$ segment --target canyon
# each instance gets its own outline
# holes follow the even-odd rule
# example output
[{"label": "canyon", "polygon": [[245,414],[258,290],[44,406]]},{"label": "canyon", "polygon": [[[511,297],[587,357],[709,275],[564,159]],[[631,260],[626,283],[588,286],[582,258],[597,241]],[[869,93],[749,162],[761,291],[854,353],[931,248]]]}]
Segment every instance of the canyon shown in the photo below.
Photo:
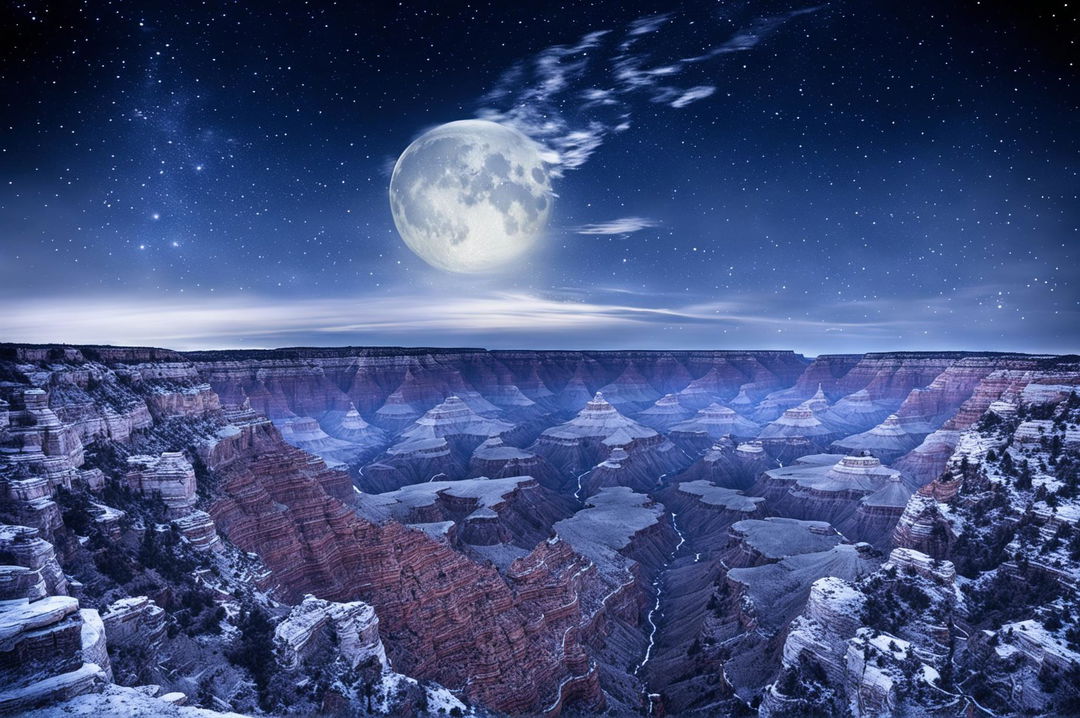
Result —
[{"label": "canyon", "polygon": [[1012,715],[1080,712],[1080,357],[967,352],[914,352],[806,357],[786,351],[523,351],[366,347],[181,352],[152,348],[0,344],[0,713],[51,716],[67,712],[284,715]]}]

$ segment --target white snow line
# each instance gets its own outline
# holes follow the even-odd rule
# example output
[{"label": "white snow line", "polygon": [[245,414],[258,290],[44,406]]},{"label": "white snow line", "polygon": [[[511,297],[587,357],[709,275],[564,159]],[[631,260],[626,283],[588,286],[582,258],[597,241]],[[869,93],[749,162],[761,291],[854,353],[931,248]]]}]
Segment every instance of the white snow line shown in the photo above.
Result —
[{"label": "white snow line", "polygon": [[577,485],[577,490],[575,493],[575,497],[580,501],[585,501],[581,496],[584,489],[582,482],[583,477],[590,473],[595,467],[593,467],[578,475],[576,479]]},{"label": "white snow line", "polygon": [[558,687],[555,700],[551,705],[542,711],[545,714],[549,713],[555,709],[563,699],[562,691],[566,684],[573,680],[577,680],[587,677],[592,671],[592,666],[590,666],[589,671],[582,675],[573,675],[569,676],[562,681]]}]

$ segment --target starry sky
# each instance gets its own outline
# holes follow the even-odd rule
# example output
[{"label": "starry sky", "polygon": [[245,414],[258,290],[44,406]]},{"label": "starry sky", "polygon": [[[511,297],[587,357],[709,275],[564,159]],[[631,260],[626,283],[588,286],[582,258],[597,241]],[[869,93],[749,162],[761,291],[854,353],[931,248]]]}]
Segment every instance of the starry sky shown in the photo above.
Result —
[{"label": "starry sky", "polygon": [[[775,348],[818,353],[932,349],[1080,352],[1077,39],[1077,3],[749,2],[647,3],[203,2],[8,2],[2,11],[7,40],[0,50],[0,340],[150,344],[181,349],[363,344],[537,348]],[[555,207],[540,245],[503,273],[458,276],[432,268],[408,250],[394,228],[387,195],[392,164],[412,139],[440,123],[480,117],[515,126],[550,151]]]}]

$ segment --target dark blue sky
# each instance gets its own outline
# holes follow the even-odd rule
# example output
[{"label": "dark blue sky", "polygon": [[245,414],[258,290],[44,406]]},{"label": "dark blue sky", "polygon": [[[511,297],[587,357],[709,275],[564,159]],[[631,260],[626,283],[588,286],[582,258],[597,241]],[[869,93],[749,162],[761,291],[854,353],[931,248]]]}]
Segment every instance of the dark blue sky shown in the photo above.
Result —
[{"label": "dark blue sky", "polygon": [[[1062,3],[699,3],[662,17],[663,6],[640,3],[463,5],[443,10],[363,3],[9,3],[0,83],[5,111],[0,136],[0,338],[7,340],[142,343],[180,348],[312,344],[391,344],[604,348],[791,348],[805,353],[948,348],[1063,352],[1080,350],[1078,288],[1077,10]],[[551,226],[541,246],[512,271],[483,277],[442,274],[411,254],[396,234],[387,203],[388,168],[413,138],[435,124],[494,113],[564,151]]]}]

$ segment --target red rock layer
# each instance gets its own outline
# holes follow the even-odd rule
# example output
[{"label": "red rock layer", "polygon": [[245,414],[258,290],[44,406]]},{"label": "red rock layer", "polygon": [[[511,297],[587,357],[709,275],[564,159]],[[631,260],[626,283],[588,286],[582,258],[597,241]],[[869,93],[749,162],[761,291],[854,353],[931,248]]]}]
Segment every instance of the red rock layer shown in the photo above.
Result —
[{"label": "red rock layer", "polygon": [[210,509],[220,531],[241,548],[259,554],[272,573],[263,580],[289,601],[298,601],[307,593],[335,601],[364,600],[376,607],[388,649],[398,670],[462,691],[465,698],[504,713],[557,713],[570,699],[589,710],[602,708],[602,692],[582,645],[581,626],[586,622],[579,596],[587,590],[589,572],[596,568],[562,542],[543,542],[528,556],[513,563],[505,579],[493,567],[477,565],[441,541],[395,522],[377,525],[360,518],[332,494],[341,494],[349,478],[281,442],[266,424],[250,426],[229,441],[245,446],[241,454],[234,448],[218,449],[217,456],[229,459],[210,465],[221,473],[223,495]]}]

